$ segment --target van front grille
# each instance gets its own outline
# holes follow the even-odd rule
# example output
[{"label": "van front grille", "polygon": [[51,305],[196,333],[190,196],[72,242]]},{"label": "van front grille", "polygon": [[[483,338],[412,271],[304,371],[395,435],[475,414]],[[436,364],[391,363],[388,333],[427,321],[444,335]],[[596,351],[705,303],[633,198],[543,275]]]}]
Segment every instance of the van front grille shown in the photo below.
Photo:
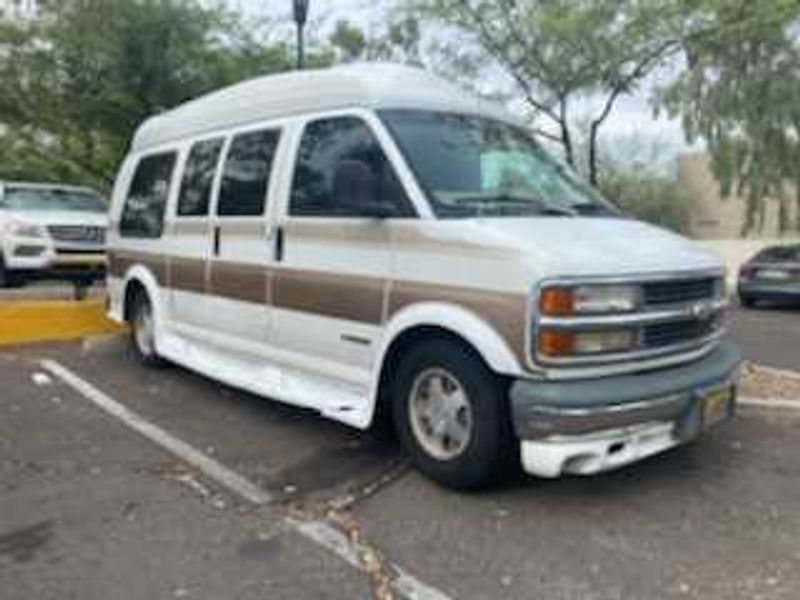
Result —
[{"label": "van front grille", "polygon": [[711,277],[701,278],[660,281],[650,282],[643,284],[643,297],[645,305],[655,305],[674,304],[709,299],[714,297],[719,280]]},{"label": "van front grille", "polygon": [[693,319],[655,324],[644,327],[643,334],[643,344],[645,348],[660,348],[687,343],[708,337],[717,329],[719,320],[715,318]]}]

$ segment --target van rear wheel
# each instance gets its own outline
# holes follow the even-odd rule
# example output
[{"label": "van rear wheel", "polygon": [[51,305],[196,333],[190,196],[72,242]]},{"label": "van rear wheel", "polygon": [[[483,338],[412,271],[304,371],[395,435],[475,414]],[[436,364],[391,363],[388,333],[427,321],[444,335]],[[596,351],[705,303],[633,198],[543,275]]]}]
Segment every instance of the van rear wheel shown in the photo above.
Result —
[{"label": "van rear wheel", "polygon": [[417,344],[401,358],[393,384],[393,414],[399,438],[414,463],[423,474],[445,486],[457,489],[477,489],[495,482],[508,471],[516,444],[510,423],[507,401],[501,383],[477,355],[459,343],[448,339],[436,339]]},{"label": "van rear wheel", "polygon": [[130,316],[131,338],[133,347],[139,360],[145,365],[151,367],[161,367],[166,363],[157,353],[155,341],[155,326],[152,305],[146,293],[141,291],[136,293],[132,301]]}]

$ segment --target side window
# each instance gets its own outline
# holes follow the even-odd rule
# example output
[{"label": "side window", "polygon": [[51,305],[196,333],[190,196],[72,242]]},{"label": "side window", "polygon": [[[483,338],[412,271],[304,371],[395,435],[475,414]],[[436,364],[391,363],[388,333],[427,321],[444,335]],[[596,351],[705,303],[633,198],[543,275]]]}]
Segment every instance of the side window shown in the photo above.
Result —
[{"label": "side window", "polygon": [[181,216],[207,216],[208,212],[213,182],[219,156],[223,143],[223,139],[212,139],[198,142],[192,146],[184,169],[178,203],[177,214]]},{"label": "side window", "polygon": [[138,164],[127,195],[120,222],[120,236],[125,237],[156,238],[160,237],[162,232],[165,208],[169,193],[170,184],[176,157],[174,152],[160,154],[143,157]]},{"label": "side window", "polygon": [[225,163],[219,197],[218,214],[222,216],[258,216],[263,214],[273,160],[281,133],[275,129],[240,134],[233,139]]},{"label": "side window", "polygon": [[370,129],[361,119],[353,117],[340,117],[312,122],[306,126],[299,149],[290,202],[290,214],[297,216],[316,216],[357,217],[371,214],[365,207],[378,204],[390,208],[391,215],[398,217],[413,216],[414,211],[390,163]]}]

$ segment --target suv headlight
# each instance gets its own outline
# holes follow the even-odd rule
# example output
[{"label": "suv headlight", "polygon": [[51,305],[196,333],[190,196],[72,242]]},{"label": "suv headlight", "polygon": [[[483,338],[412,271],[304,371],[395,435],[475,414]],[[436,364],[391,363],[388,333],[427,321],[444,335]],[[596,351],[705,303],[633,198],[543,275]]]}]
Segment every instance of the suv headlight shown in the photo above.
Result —
[{"label": "suv headlight", "polygon": [[637,310],[641,303],[641,290],[639,286],[633,285],[602,284],[598,285],[559,285],[542,289],[539,299],[539,312],[545,316],[563,316],[620,313],[628,313]]},{"label": "suv headlight", "polygon": [[27,223],[21,221],[13,220],[8,222],[7,222],[4,229],[7,234],[21,237],[38,238],[42,238],[46,237],[46,233],[43,227],[35,224]]}]

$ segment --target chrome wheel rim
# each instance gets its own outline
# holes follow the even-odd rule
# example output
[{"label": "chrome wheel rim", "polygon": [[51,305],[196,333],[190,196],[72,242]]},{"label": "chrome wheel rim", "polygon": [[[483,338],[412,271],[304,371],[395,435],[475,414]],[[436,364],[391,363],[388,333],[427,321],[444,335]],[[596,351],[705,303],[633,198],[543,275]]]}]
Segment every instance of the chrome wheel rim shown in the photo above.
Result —
[{"label": "chrome wheel rim", "polygon": [[425,451],[434,458],[445,461],[454,459],[465,450],[471,438],[473,421],[472,412],[467,393],[456,377],[442,368],[430,368],[421,373],[414,379],[409,398],[409,411],[411,428],[416,439]]},{"label": "chrome wheel rim", "polygon": [[152,356],[154,353],[154,326],[151,308],[149,304],[144,304],[139,307],[134,323],[134,337],[138,350],[145,356]]}]

